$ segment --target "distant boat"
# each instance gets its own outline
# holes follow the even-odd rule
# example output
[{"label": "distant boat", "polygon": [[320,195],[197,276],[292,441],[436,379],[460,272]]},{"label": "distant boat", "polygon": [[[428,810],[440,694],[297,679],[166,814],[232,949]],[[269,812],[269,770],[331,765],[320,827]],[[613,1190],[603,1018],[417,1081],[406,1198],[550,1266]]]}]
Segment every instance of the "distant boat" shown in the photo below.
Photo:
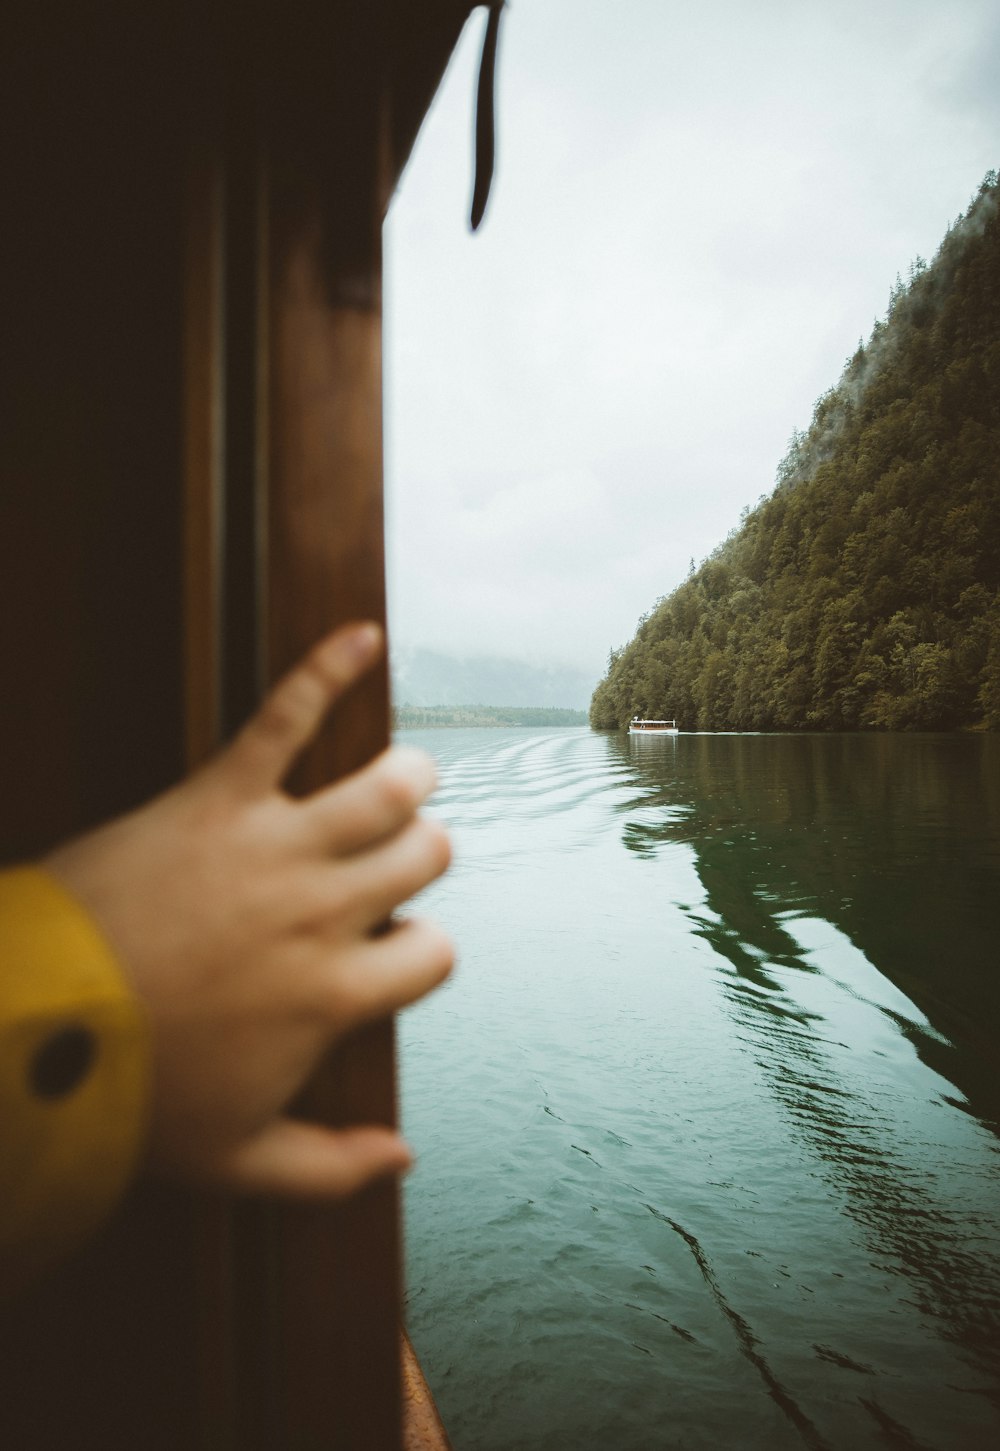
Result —
[{"label": "distant boat", "polygon": [[661,720],[643,719],[636,716],[631,721],[628,728],[628,734],[633,735],[660,734],[678,734],[678,728],[675,720]]}]

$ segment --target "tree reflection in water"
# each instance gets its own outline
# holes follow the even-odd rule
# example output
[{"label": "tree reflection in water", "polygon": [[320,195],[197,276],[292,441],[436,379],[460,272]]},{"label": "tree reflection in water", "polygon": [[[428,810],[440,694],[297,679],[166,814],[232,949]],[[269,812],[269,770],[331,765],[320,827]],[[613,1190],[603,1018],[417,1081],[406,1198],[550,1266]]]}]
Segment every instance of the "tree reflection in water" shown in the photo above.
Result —
[{"label": "tree reflection in water", "polygon": [[[804,1148],[863,1234],[878,1272],[906,1279],[911,1303],[980,1370],[983,1380],[959,1389],[1000,1402],[996,1363],[1000,1276],[995,1134],[1000,1104],[995,1051],[1000,1005],[995,906],[1000,900],[1000,740],[949,736],[701,736],[665,739],[610,738],[608,747],[629,762],[638,794],[622,808],[625,846],[644,857],[681,842],[693,849],[705,900],[686,906],[694,931],[713,948],[730,1017],[784,1113],[789,1133]],[[891,1443],[915,1445],[884,1408],[864,1402]]]}]

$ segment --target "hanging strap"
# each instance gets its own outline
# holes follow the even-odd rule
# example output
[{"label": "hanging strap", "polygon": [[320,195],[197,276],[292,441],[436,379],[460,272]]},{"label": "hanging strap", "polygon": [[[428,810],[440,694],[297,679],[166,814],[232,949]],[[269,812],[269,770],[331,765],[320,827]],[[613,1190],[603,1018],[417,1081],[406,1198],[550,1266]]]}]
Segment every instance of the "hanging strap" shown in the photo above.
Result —
[{"label": "hanging strap", "polygon": [[494,171],[495,157],[495,71],[500,19],[505,0],[494,0],[490,5],[482,52],[478,82],[476,128],[476,160],[475,179],[470,221],[472,230],[478,229],[486,210]]}]

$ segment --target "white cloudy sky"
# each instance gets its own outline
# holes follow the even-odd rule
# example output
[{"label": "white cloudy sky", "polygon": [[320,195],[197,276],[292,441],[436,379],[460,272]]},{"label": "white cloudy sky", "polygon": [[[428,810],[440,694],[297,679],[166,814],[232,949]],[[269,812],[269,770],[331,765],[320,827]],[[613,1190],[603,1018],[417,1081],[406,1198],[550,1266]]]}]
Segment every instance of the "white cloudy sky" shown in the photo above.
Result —
[{"label": "white cloudy sky", "polygon": [[987,170],[1000,164],[1000,4],[988,0],[512,0],[504,18],[498,79],[498,167],[490,209],[478,235],[467,232],[474,86],[485,11],[473,15],[413,154],[387,223],[386,351],[390,622],[396,643],[578,665],[601,674],[609,648],[630,638],[639,617],[737,524],[741,509],[769,490],[791,431],[808,425],[813,405],[886,305],[893,280],[919,253],[930,259],[950,220],[964,210]]}]

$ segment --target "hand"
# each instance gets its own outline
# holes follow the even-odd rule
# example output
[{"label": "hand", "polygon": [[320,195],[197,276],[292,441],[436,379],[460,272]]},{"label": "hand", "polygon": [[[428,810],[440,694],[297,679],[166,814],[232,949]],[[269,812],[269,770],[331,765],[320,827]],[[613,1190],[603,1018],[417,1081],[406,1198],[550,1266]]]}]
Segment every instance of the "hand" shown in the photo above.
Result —
[{"label": "hand", "polygon": [[434,925],[419,919],[387,921],[396,908],[444,871],[451,855],[445,831],[416,813],[435,785],[433,764],[421,751],[393,747],[359,772],[300,801],[286,794],[281,783],[335,700],[377,660],[383,644],[375,625],[355,625],[327,637],[276,687],[234,741],[207,766],[150,804],[55,851],[45,864],[99,922],[146,1005],[153,1032],[154,1083],[149,1155],[151,1167],[174,1176],[248,1192],[303,1197],[339,1197],[410,1163],[405,1142],[387,1127],[361,1127],[335,1131],[289,1118],[286,1110],[330,1044],[360,1024],[387,1015],[420,997],[447,977],[454,958],[450,942]]}]

